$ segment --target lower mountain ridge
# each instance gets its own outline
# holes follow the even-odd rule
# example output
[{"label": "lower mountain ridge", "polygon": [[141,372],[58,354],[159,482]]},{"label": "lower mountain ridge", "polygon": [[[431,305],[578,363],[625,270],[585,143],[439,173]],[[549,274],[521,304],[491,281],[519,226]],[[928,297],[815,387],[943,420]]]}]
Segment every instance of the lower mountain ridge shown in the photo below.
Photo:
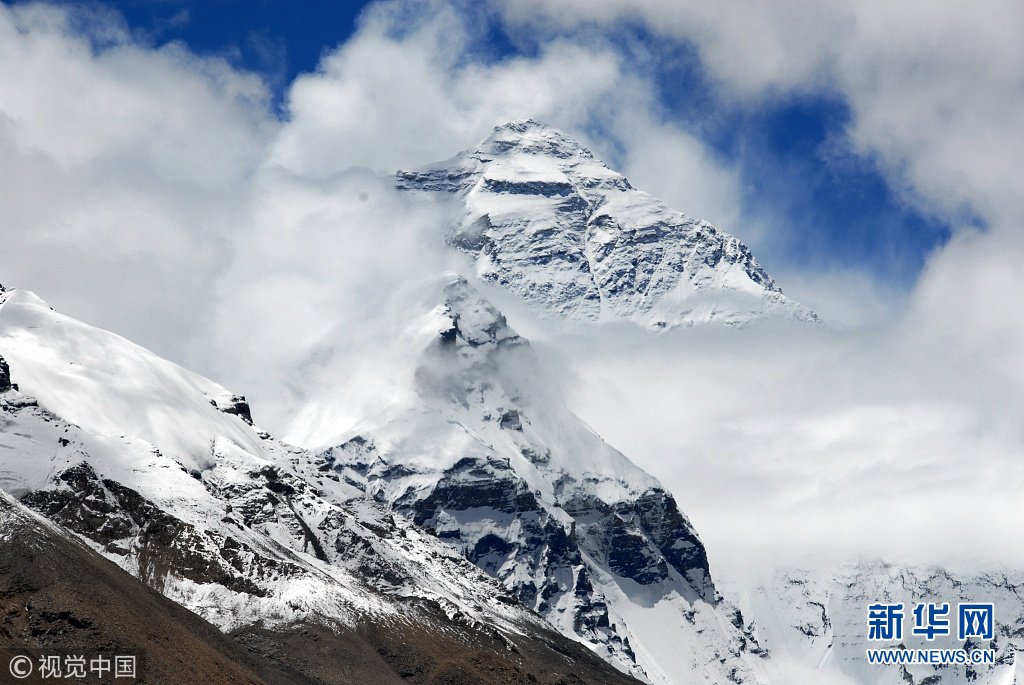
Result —
[{"label": "lower mountain ridge", "polygon": [[[119,337],[57,313],[30,292],[0,289],[0,647],[4,657],[46,648],[143,649],[147,682],[305,684],[408,683],[692,684],[837,682],[870,685],[1007,685],[1024,680],[1024,579],[1019,572],[959,574],[941,570],[866,562],[829,570],[786,569],[755,588],[716,586],[702,541],[669,492],[604,441],[569,410],[524,339],[461,277],[449,273],[416,285],[401,328],[413,363],[392,404],[344,430],[330,398],[315,399],[298,413],[314,431],[299,449],[256,429],[246,400]],[[913,635],[892,649],[949,648],[992,651],[992,664],[869,664],[865,658],[868,603],[915,602],[992,602],[995,634],[988,641],[940,639],[932,645]]]},{"label": "lower mountain ridge", "polygon": [[[131,655],[136,658],[135,671],[151,683],[179,683],[199,681],[221,684],[299,684],[307,681],[262,661],[209,623],[157,593],[52,522],[40,517],[0,490],[0,613],[0,665],[4,670],[18,653],[34,656],[41,652],[79,647],[83,654],[101,649],[108,655]],[[25,682],[46,682],[44,678]]]},{"label": "lower mountain ridge", "polygon": [[[625,683],[633,681],[575,642],[566,639],[494,581],[430,533],[383,510],[309,453],[283,444],[252,427],[241,398],[114,335],[57,314],[30,292],[5,290],[0,301],[0,488],[21,503],[4,496],[0,594],[11,607],[2,626],[8,648],[150,646],[160,631],[129,635],[119,607],[131,603],[146,611],[168,612],[128,576],[133,576],[204,620],[173,612],[163,628],[180,640],[203,640],[211,646],[193,658],[216,669],[213,675],[182,675],[188,663],[153,668],[146,682],[449,683]],[[49,577],[55,570],[85,585],[55,586]],[[235,639],[210,642],[205,621]],[[66,602],[75,609],[66,619],[45,608]],[[98,573],[110,591],[105,594],[87,591]],[[174,652],[153,644],[154,658],[175,660]],[[45,540],[25,550],[26,530]],[[121,579],[97,554],[124,570]]]}]

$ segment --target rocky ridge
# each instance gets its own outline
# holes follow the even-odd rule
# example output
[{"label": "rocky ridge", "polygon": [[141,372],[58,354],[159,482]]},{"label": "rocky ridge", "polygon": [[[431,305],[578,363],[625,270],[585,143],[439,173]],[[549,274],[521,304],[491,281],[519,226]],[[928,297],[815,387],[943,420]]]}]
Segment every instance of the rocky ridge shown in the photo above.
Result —
[{"label": "rocky ridge", "polygon": [[[58,314],[30,293],[14,290],[0,306],[0,354],[22,390],[3,387],[0,400],[0,488],[151,587],[283,667],[298,668],[305,682],[467,682],[627,682],[631,681],[575,643],[559,635],[504,588],[427,531],[382,509],[309,452],[281,443],[250,425],[239,397],[120,338]],[[335,662],[330,652],[298,664],[313,646],[311,632],[334,644]],[[380,656],[361,665],[346,660],[368,648]]]},{"label": "rocky ridge", "polygon": [[668,492],[656,481],[603,441],[567,409],[542,372],[528,342],[510,327],[504,316],[462,278],[453,275],[437,281],[440,304],[428,317],[411,400],[339,439],[318,454],[341,477],[393,512],[433,531],[443,541],[496,579],[565,635],[577,639],[626,672],[654,683],[717,682],[760,683],[763,651],[746,628],[741,613],[716,593],[703,544]]}]

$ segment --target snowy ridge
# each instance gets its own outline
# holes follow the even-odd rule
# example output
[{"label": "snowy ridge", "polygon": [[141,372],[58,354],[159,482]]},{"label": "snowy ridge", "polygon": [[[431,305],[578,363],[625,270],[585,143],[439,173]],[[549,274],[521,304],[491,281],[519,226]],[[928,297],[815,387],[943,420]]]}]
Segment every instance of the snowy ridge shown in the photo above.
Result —
[{"label": "snowy ridge", "polygon": [[415,392],[380,416],[367,419],[366,425],[326,441],[321,456],[343,478],[392,510],[435,531],[438,537],[496,578],[565,635],[581,641],[621,670],[654,683],[761,682],[761,650],[745,629],[739,612],[716,595],[703,546],[692,527],[660,483],[605,443],[566,408],[563,400],[546,383],[528,342],[510,327],[504,317],[461,277],[451,274],[423,287],[436,289],[438,306],[426,314],[410,310],[411,329],[420,331],[420,356],[414,378]]},{"label": "snowy ridge", "polygon": [[260,454],[262,440],[237,414],[226,414],[232,395],[216,384],[161,358],[119,336],[88,325],[53,311],[46,303],[29,291],[17,289],[9,291],[0,316],[0,351],[15,368],[23,386],[51,412],[76,423],[95,436],[128,435],[149,442],[181,462],[187,469],[204,470],[212,465],[211,447],[213,436],[220,436],[255,454]]},{"label": "snowy ridge", "polygon": [[[283,626],[299,621],[351,627],[363,621],[436,622],[432,607],[438,607],[444,621],[515,635],[543,629],[543,622],[518,604],[499,585],[431,535],[380,509],[308,452],[278,442],[251,427],[238,410],[239,397],[116,336],[57,314],[31,293],[14,290],[0,308],[0,353],[22,391],[0,386],[0,488],[81,537],[103,555],[225,631],[248,625]],[[133,412],[123,392],[138,409]]]},{"label": "snowy ridge", "polygon": [[702,323],[742,326],[770,317],[817,323],[817,315],[786,297],[744,244],[730,235],[672,209],[649,194],[634,189],[626,178],[611,170],[571,137],[531,119],[499,125],[477,148],[420,171],[397,173],[397,188],[430,196],[459,197],[463,210],[448,230],[447,243],[474,256],[478,277],[506,287],[550,316],[591,321],[625,318],[655,329]]},{"label": "snowy ridge", "polygon": [[[792,568],[779,571],[743,595],[741,603],[748,616],[754,617],[757,639],[779,659],[792,659],[820,672],[830,683],[836,674],[866,685],[1010,685],[1024,681],[1024,573],[1019,571],[951,572],[940,568],[890,564],[878,561],[844,565],[832,568]],[[993,649],[997,655],[995,665],[869,665],[864,651],[870,647],[891,647],[896,643],[869,643],[867,639],[867,605],[875,603],[903,602],[906,618],[901,644],[908,649]],[[994,604],[994,640],[957,640],[954,627],[950,636],[937,636],[932,642],[912,633],[912,610],[918,602],[948,603],[952,607],[951,626],[955,626],[957,602]]]}]

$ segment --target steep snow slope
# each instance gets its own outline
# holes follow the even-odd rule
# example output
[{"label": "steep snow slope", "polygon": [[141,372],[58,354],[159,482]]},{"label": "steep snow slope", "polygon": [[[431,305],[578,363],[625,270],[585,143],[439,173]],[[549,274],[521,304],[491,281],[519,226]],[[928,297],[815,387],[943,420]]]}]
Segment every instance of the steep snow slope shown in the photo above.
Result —
[{"label": "steep snow slope", "polygon": [[[757,637],[779,662],[797,662],[808,667],[808,674],[818,670],[820,680],[831,682],[837,673],[851,682],[866,685],[1005,685],[1024,682],[1024,573],[1017,571],[993,571],[982,573],[954,573],[943,569],[874,562],[862,562],[840,566],[781,570],[742,595],[741,603],[746,614],[754,620]],[[906,616],[902,644],[909,649],[995,649],[996,664],[906,665],[869,665],[865,649],[892,646],[897,643],[874,643],[867,640],[867,605],[879,602],[903,602]],[[994,604],[994,640],[956,640],[956,607],[958,602]],[[914,622],[912,611],[917,602],[947,603],[952,607],[951,636],[938,636],[932,641],[911,633]]]},{"label": "steep snow slope", "polygon": [[[627,682],[611,668],[555,633],[496,583],[432,535],[383,510],[310,453],[280,443],[250,427],[243,399],[118,337],[57,314],[31,293],[8,291],[0,303],[0,354],[19,388],[0,385],[0,487],[51,520],[75,532],[106,557],[225,631],[286,630],[295,625],[318,624],[335,633],[369,631],[380,637],[405,632],[436,647],[440,635],[455,636],[468,654],[465,665],[439,665],[440,672],[473,671],[472,658],[498,659],[514,682],[532,675],[544,682],[557,679],[557,663],[595,682]],[[433,663],[444,654],[422,654],[421,662]]]},{"label": "steep snow slope", "polygon": [[[517,334],[495,308],[476,293],[463,278],[451,275],[420,284],[407,312],[408,350],[419,350],[418,365],[408,379],[410,390],[358,429],[330,438],[324,422],[299,419],[323,441],[322,457],[353,484],[418,524],[430,527],[443,540],[500,581],[566,635],[582,641],[622,670],[657,683],[759,682],[761,652],[744,629],[741,615],[716,595],[703,545],[669,493],[575,417],[543,376],[528,342]],[[313,417],[331,416],[330,404],[315,399],[308,409]],[[435,292],[437,305],[427,312],[419,309],[425,291]]]},{"label": "steep snow slope", "polygon": [[163,359],[118,336],[56,313],[32,292],[18,289],[7,292],[0,320],[0,351],[17,370],[18,379],[50,412],[75,422],[93,435],[130,435],[158,446],[189,469],[203,470],[212,465],[211,445],[215,435],[255,454],[260,454],[262,441],[246,422],[249,410],[244,401],[212,382]]},{"label": "steep snow slope", "polygon": [[533,119],[499,125],[478,147],[420,171],[397,173],[397,188],[438,198],[457,197],[462,210],[447,234],[448,243],[473,255],[480,278],[502,285],[553,317],[591,320],[626,318],[656,329],[709,322],[739,327],[771,316],[815,323],[819,319],[810,310],[786,298],[744,244],[728,234],[672,209],[649,194],[634,189],[626,178],[608,168],[575,140]]}]

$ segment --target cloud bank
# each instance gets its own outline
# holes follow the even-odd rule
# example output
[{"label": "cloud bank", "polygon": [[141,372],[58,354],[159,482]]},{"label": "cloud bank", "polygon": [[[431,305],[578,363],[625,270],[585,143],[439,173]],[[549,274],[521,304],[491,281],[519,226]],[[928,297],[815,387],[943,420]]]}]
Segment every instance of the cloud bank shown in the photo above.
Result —
[{"label": "cloud bank", "polygon": [[[614,445],[668,484],[705,538],[713,558],[753,563],[763,553],[782,558],[812,551],[937,557],[979,557],[1024,564],[1024,549],[1016,534],[1024,448],[1024,324],[1015,299],[1024,288],[1023,204],[1015,185],[1017,160],[1024,158],[1024,46],[1020,5],[853,2],[736,3],[538,0],[492,5],[485,16],[459,3],[380,3],[370,7],[355,35],[289,88],[284,121],[274,117],[261,79],[173,44],[153,49],[136,43],[114,14],[77,15],[40,4],[0,10],[0,124],[0,283],[34,289],[63,312],[118,332],[250,396],[260,424],[285,433],[295,403],[328,389],[349,397],[353,423],[374,406],[403,367],[381,316],[395,288],[462,263],[440,247],[441,207],[410,206],[374,174],[435,162],[474,144],[499,122],[531,115],[572,133],[644,189],[741,237],[755,229],[770,242],[773,226],[744,212],[740,174],[663,106],[657,80],[618,33],[625,18],[694,49],[720,94],[746,107],[768,107],[808,93],[840,98],[852,113],[841,143],[879,168],[905,201],[963,227],[935,254],[910,292],[898,292],[855,271],[829,275],[782,263],[786,292],[849,326],[816,331],[763,328],[746,331],[680,331],[657,338],[625,327],[561,332],[496,293],[513,326],[534,339],[577,411]],[[480,22],[495,18],[534,49],[497,59],[480,43]]]},{"label": "cloud bank", "polygon": [[20,5],[13,9],[0,5],[0,191],[3,219],[0,223],[0,270],[4,285],[35,289],[66,311],[180,359],[197,315],[202,315],[208,289],[230,258],[225,239],[245,219],[251,178],[277,125],[268,114],[266,90],[257,77],[238,73],[221,61],[196,57],[182,46],[170,45],[155,50],[134,44],[115,15],[82,14],[43,5]]}]

